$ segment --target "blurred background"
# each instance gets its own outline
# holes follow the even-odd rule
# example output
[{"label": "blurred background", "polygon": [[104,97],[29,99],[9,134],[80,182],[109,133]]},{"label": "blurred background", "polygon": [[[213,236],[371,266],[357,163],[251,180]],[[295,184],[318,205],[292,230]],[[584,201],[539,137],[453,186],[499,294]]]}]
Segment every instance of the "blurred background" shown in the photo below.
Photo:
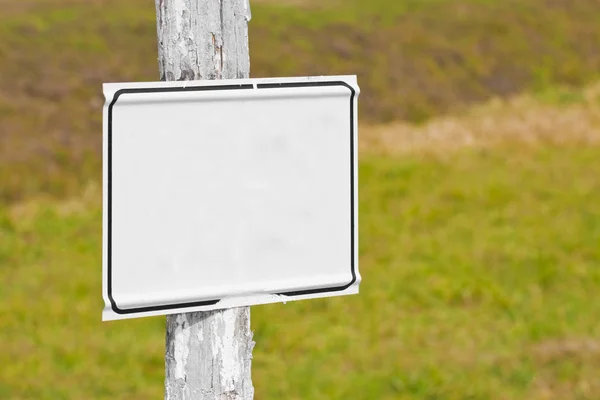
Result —
[{"label": "blurred background", "polygon": [[[339,74],[357,74],[360,87],[360,245],[361,295],[255,307],[251,316],[256,342],[252,372],[258,399],[600,399],[600,0],[251,0],[253,18],[250,27],[252,77]],[[101,323],[101,136],[102,82],[158,81],[155,11],[152,0],[0,0],[0,399],[138,399],[163,398],[165,317]]]}]

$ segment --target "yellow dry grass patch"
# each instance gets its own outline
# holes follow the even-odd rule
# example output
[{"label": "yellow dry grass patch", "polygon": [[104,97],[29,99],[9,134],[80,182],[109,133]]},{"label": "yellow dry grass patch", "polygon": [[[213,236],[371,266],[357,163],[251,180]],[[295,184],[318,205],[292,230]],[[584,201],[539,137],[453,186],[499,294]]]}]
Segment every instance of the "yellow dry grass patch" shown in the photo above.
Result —
[{"label": "yellow dry grass patch", "polygon": [[12,222],[19,227],[26,227],[32,224],[37,217],[46,209],[50,209],[61,217],[88,214],[90,209],[94,209],[101,206],[102,196],[102,188],[99,182],[90,181],[80,192],[79,194],[65,199],[57,200],[49,196],[36,196],[21,202],[15,203],[8,207],[8,214]]},{"label": "yellow dry grass patch", "polygon": [[483,148],[503,144],[535,145],[540,144],[600,144],[600,84],[595,84],[585,89],[580,100],[571,105],[546,104],[532,95],[522,95],[505,101],[496,99],[484,105],[476,107],[464,114],[441,117],[432,120],[423,125],[416,125],[403,122],[374,126],[362,126],[359,130],[359,146],[361,152],[391,155],[399,154],[428,153],[441,154],[463,148]]}]

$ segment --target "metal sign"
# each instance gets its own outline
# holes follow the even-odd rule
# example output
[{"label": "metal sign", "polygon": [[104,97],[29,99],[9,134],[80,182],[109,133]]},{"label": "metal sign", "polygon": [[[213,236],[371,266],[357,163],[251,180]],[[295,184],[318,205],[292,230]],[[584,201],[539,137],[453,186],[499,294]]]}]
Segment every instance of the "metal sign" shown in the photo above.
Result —
[{"label": "metal sign", "polygon": [[106,101],[103,112],[103,295],[105,303],[102,320],[110,320],[261,304],[357,293],[360,280],[358,269],[357,190],[357,99],[359,92],[355,76],[136,83],[110,83],[103,86]]}]

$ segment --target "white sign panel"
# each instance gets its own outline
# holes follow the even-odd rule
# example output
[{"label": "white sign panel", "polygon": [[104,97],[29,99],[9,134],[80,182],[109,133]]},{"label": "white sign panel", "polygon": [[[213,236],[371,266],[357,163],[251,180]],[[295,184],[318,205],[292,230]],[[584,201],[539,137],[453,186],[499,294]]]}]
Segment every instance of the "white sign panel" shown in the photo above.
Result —
[{"label": "white sign panel", "polygon": [[113,83],[104,85],[103,167],[104,197],[103,222],[103,320],[109,320],[233,307],[357,293],[360,276],[358,271],[357,188],[357,99],[359,92],[355,76],[139,83]]}]

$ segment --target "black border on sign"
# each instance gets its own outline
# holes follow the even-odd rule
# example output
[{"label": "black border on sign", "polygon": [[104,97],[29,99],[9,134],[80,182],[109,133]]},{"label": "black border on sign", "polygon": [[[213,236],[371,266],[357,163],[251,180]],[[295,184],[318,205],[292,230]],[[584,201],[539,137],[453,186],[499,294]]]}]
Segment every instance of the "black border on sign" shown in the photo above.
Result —
[{"label": "black border on sign", "polygon": [[[177,87],[121,89],[115,92],[114,96],[108,108],[108,155],[107,200],[107,294],[113,311],[118,314],[129,314],[213,305],[218,303],[220,299],[164,305],[123,309],[118,307],[112,295],[112,110],[119,97],[124,94],[201,91],[253,89],[254,84],[228,84],[221,85]],[[350,160],[351,242],[351,268],[352,280],[348,284],[340,286],[276,293],[277,294],[291,297],[319,293],[341,291],[346,289],[356,282],[355,261],[355,201],[354,172],[355,164],[354,137],[354,108],[355,90],[344,81],[309,81],[304,82],[260,83],[256,84],[257,89],[291,88],[306,87],[331,86],[342,86],[347,88],[351,91],[350,102]]]}]

